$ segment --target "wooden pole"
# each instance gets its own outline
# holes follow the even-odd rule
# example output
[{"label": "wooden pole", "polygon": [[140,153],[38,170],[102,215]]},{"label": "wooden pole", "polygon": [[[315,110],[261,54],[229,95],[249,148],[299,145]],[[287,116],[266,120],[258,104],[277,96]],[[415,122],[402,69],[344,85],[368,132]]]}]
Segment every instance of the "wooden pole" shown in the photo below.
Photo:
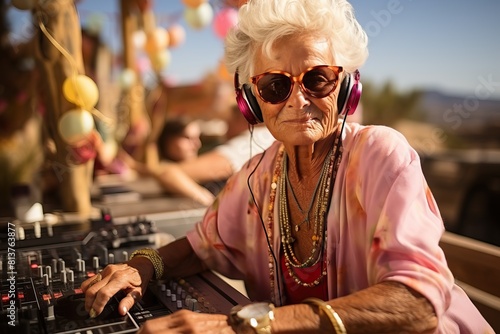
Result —
[{"label": "wooden pole", "polygon": [[[90,159],[83,163],[74,163],[74,149],[62,139],[58,130],[58,123],[63,113],[76,107],[75,105],[67,101],[62,92],[62,84],[69,76],[84,73],[82,54],[81,28],[75,5],[73,0],[52,0],[40,2],[38,16],[40,28],[44,27],[52,39],[41,31],[36,48],[37,58],[40,63],[41,76],[46,81],[44,95],[46,114],[45,122],[48,134],[55,144],[55,151],[53,156],[48,157],[55,175],[59,182],[60,198],[63,210],[77,213],[85,218],[91,214],[91,204],[90,191],[92,180],[94,159]],[[54,45],[53,40],[68,53],[72,61],[62,54],[59,48]]]}]

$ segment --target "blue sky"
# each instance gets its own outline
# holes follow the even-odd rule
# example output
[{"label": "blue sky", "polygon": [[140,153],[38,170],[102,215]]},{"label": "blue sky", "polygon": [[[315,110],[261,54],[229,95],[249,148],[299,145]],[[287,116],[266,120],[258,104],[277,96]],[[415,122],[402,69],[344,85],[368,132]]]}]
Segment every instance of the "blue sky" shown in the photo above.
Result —
[{"label": "blue sky", "polygon": [[[376,83],[383,83],[390,80],[404,91],[412,88],[437,89],[445,93],[470,95],[482,98],[500,98],[500,4],[499,0],[387,0],[381,1],[351,0],[358,19],[367,32],[370,38],[369,46],[370,54],[368,61],[361,69],[362,77]],[[173,23],[179,23],[185,27],[187,33],[185,42],[177,48],[171,49],[172,61],[165,74],[175,82],[184,83],[196,82],[208,72],[214,71],[223,54],[223,41],[216,36],[211,25],[199,30],[191,29],[182,16],[185,7],[180,0],[156,0],[154,4],[158,24],[166,27]],[[118,14],[118,0],[81,0],[77,5],[83,25],[97,21],[101,21],[104,40],[114,49],[120,49],[120,42]],[[215,10],[220,9],[215,4]]]}]

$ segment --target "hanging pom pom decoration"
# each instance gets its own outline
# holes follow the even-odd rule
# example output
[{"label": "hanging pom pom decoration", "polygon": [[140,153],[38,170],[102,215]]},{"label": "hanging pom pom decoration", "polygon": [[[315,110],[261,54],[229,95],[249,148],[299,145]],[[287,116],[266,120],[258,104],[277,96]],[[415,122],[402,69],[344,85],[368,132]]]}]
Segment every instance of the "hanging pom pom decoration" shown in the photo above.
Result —
[{"label": "hanging pom pom decoration", "polygon": [[144,49],[144,48],[146,44],[146,38],[147,40],[146,33],[142,30],[138,30],[134,32],[133,31],[131,38],[132,43],[135,49],[140,50]]},{"label": "hanging pom pom decoration", "polygon": [[71,145],[75,145],[85,140],[88,136],[94,129],[94,120],[92,114],[88,111],[81,108],[77,108],[68,111],[63,114],[59,120],[58,125],[58,130],[61,137],[67,144]]},{"label": "hanging pom pom decoration", "polygon": [[184,29],[181,25],[177,24],[174,24],[167,29],[167,32],[169,36],[169,46],[170,48],[174,48],[180,45],[185,42],[186,33]]},{"label": "hanging pom pom decoration", "polygon": [[97,103],[98,102],[99,94],[98,88],[94,81],[89,77],[85,75],[73,75],[68,77],[64,82],[62,87],[64,96],[67,100],[84,109],[88,110],[92,110]]},{"label": "hanging pom pom decoration", "polygon": [[97,151],[99,147],[102,147],[102,139],[96,130],[93,130],[86,138],[75,145],[70,146],[69,154],[67,163],[72,164],[82,164],[92,159],[95,159],[97,155]]},{"label": "hanging pom pom decoration", "polygon": [[170,63],[171,59],[171,55],[167,48],[162,50],[155,52],[157,53],[149,54],[149,55],[151,66],[155,72],[160,72],[165,69],[167,68]]},{"label": "hanging pom pom decoration", "polygon": [[161,27],[157,27],[150,32],[146,33],[146,42],[144,46],[144,50],[149,54],[153,54],[165,48],[169,45],[169,35],[166,29]]},{"label": "hanging pom pom decoration", "polygon": [[238,13],[236,9],[232,8],[224,8],[217,13],[214,20],[213,26],[215,34],[220,38],[224,39],[228,31],[236,25],[238,21]]},{"label": "hanging pom pom decoration", "polygon": [[136,82],[137,78],[136,72],[133,69],[129,68],[124,68],[120,74],[119,79],[120,87],[124,90],[129,90],[133,85]]},{"label": "hanging pom pom decoration", "polygon": [[211,6],[207,1],[198,6],[194,8],[190,7],[187,7],[184,12],[184,18],[191,27],[195,29],[201,29],[205,27],[211,23],[213,18],[213,10]]}]

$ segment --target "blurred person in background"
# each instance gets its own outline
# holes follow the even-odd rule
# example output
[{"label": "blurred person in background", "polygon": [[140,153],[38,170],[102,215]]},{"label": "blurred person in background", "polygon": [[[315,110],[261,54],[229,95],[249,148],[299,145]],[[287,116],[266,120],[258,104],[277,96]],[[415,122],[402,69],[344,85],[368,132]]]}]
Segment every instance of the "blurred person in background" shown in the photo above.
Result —
[{"label": "blurred person in background", "polygon": [[199,122],[197,120],[193,120],[183,117],[177,117],[179,118],[167,119],[160,135],[157,141],[158,153],[160,161],[182,162],[192,160],[196,158],[201,147],[202,147],[201,136],[201,130]]},{"label": "blurred person in background", "polygon": [[122,151],[120,155],[127,165],[141,174],[155,178],[166,192],[170,194],[188,197],[204,205],[209,205],[225,184],[226,180],[241,168],[252,156],[262,152],[270,146],[275,140],[267,128],[262,125],[250,126],[239,111],[238,107],[234,105],[228,121],[228,130],[222,143],[213,148],[199,155],[197,153],[201,145],[199,125],[190,127],[193,123],[186,120],[167,121],[158,140],[158,150],[161,163],[156,167],[137,162]]}]

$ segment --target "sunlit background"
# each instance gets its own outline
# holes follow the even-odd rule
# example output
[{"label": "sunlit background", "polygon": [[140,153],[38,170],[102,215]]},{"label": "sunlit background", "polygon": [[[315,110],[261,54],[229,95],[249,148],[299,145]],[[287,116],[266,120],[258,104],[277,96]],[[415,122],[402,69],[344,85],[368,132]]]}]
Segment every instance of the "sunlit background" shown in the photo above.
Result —
[{"label": "sunlit background", "polygon": [[[377,84],[382,84],[390,80],[400,89],[405,90],[416,88],[438,90],[444,93],[475,95],[486,82],[490,84],[479,94],[481,98],[500,98],[500,40],[497,35],[500,30],[500,2],[493,0],[469,1],[465,0],[419,1],[403,0],[371,1],[353,0],[351,2],[356,12],[357,18],[370,37],[370,54],[367,64],[361,69],[363,78]],[[200,29],[194,29],[182,18],[186,6],[179,0],[155,1],[154,8],[159,26],[167,27],[175,23],[181,24],[186,29],[186,38],[183,44],[172,50],[172,61],[165,74],[168,79],[176,83],[191,83],[199,81],[210,71],[214,71],[223,55],[223,41],[214,31],[212,24]],[[98,31],[102,38],[114,51],[119,52],[121,48],[119,1],[80,0],[77,5],[83,26]],[[25,14],[13,9],[11,15],[14,27],[14,37],[18,37],[30,23]],[[210,1],[215,13],[223,6],[217,1]]]}]

